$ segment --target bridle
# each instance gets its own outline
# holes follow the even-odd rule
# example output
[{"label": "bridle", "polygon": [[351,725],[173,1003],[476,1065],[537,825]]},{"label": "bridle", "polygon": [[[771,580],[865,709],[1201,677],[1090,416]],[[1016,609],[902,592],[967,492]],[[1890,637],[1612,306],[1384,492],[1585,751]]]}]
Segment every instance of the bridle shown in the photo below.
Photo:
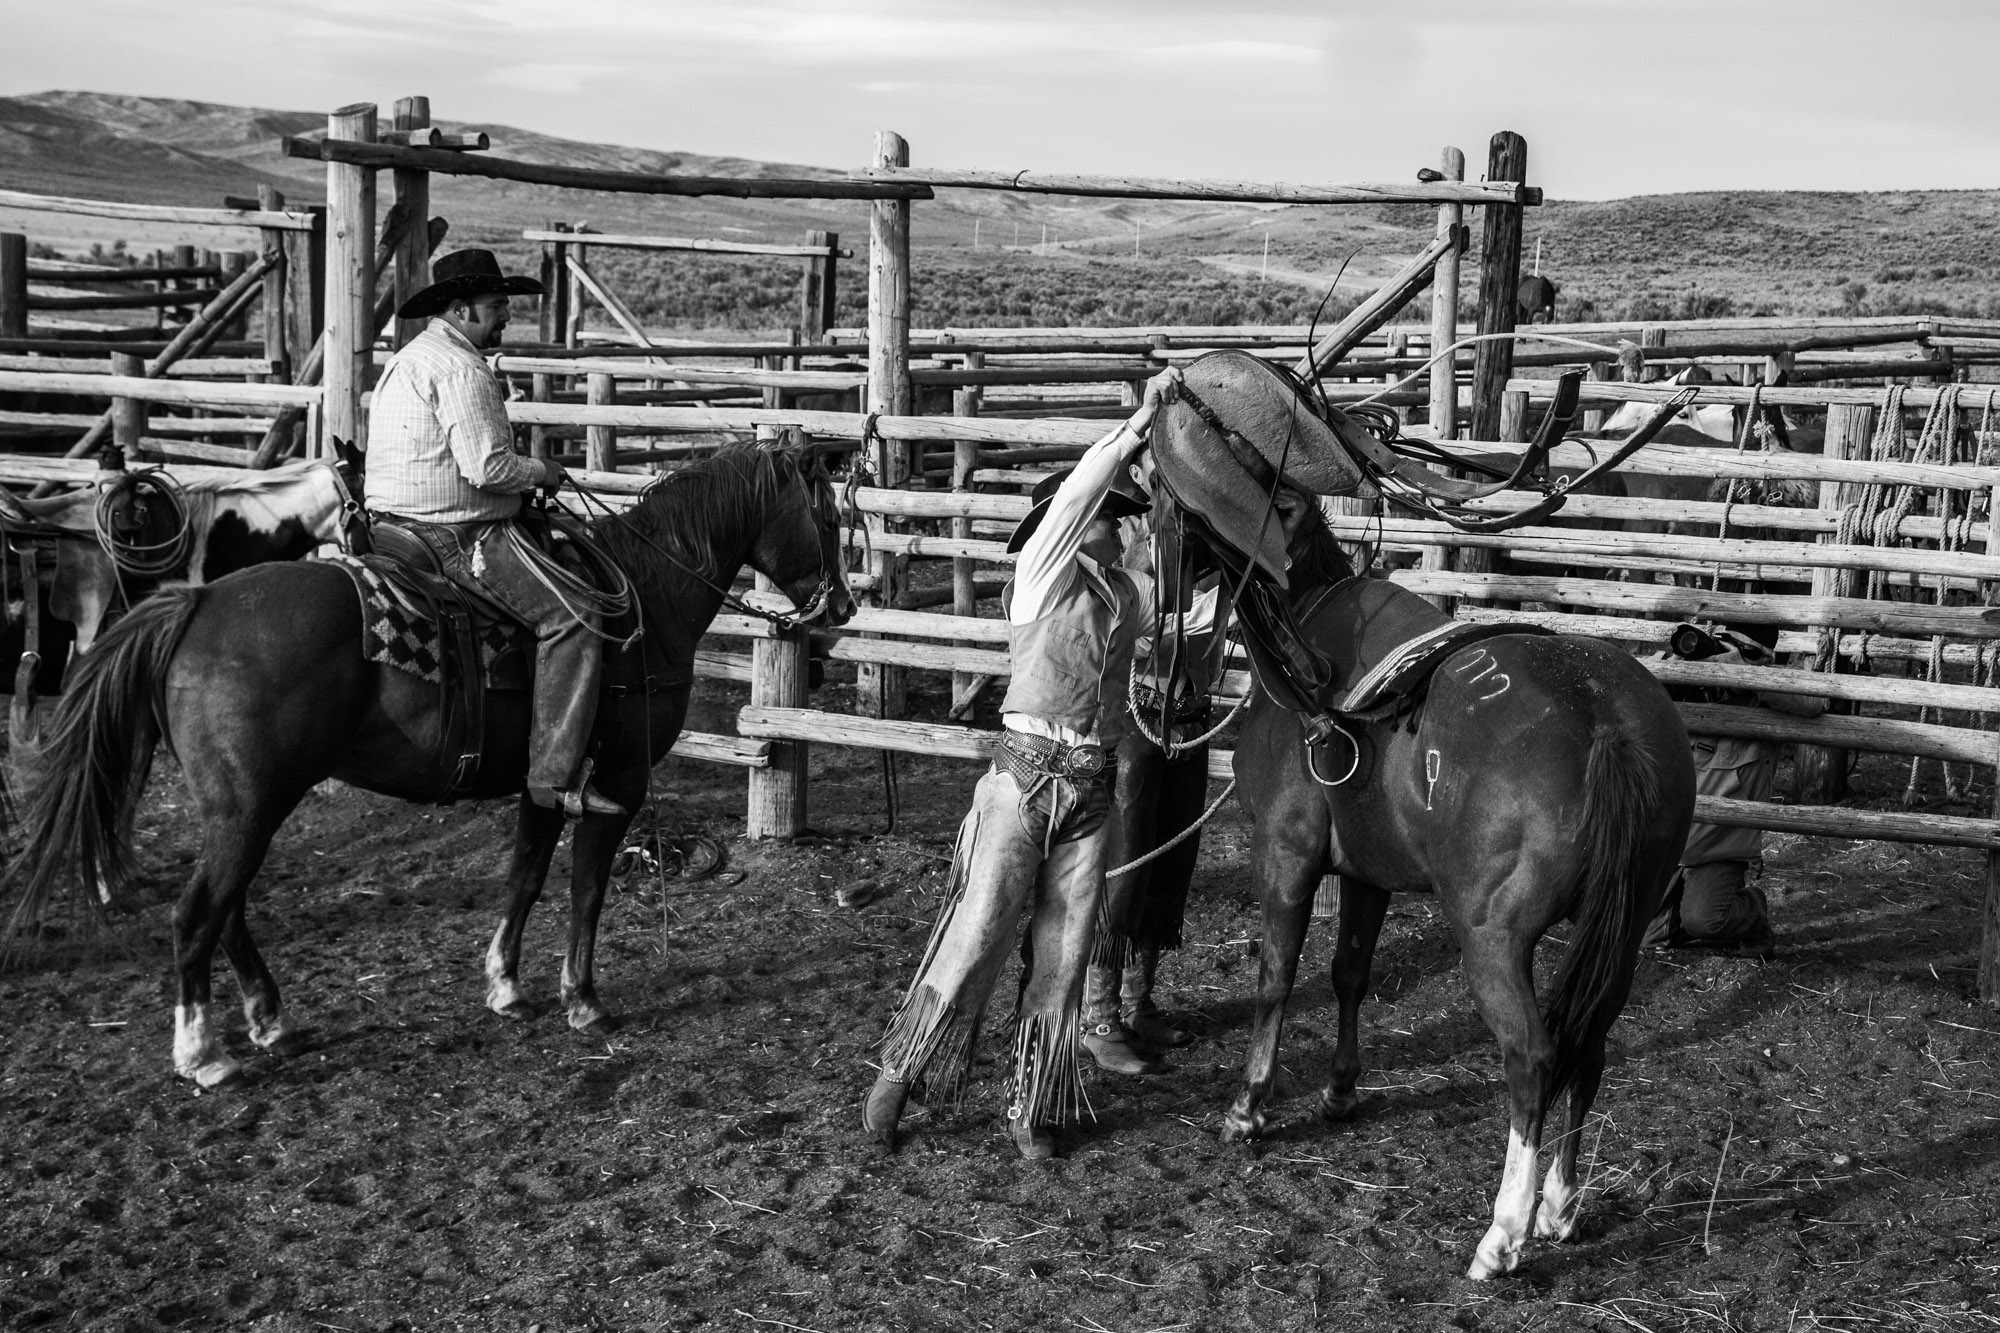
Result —
[{"label": "bridle", "polygon": [[[804,462],[799,463],[797,478],[808,494],[807,507],[816,534],[819,572],[814,589],[803,608],[796,608],[792,615],[770,612],[748,603],[716,579],[678,557],[665,546],[643,533],[626,515],[613,510],[600,499],[571,480],[565,480],[589,508],[594,505],[603,517],[624,524],[627,533],[699,584],[716,593],[727,608],[769,623],[783,634],[803,628],[828,613],[840,573],[838,562],[828,560],[825,532],[829,511],[837,521],[838,509],[831,482],[821,461],[815,456],[809,473]],[[639,492],[640,503],[658,487],[672,483],[676,474],[666,473]]]}]

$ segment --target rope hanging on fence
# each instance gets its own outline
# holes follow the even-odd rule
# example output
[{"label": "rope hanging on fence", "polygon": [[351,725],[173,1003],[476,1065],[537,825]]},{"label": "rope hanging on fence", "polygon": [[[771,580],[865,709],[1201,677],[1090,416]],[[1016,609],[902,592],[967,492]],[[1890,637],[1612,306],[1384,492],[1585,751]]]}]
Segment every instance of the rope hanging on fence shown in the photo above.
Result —
[{"label": "rope hanging on fence", "polygon": [[[1737,435],[1735,450],[1739,456],[1751,448],[1754,439],[1759,450],[1768,450],[1774,437],[1767,424],[1762,421],[1761,410],[1762,383],[1753,386],[1751,403]],[[1740,478],[1731,477],[1725,487],[1722,513],[1719,520],[1717,538],[1719,542],[1727,539],[1732,511]],[[1719,555],[1713,567],[1710,585],[1710,591],[1719,591],[1722,578],[1723,562]]]}]

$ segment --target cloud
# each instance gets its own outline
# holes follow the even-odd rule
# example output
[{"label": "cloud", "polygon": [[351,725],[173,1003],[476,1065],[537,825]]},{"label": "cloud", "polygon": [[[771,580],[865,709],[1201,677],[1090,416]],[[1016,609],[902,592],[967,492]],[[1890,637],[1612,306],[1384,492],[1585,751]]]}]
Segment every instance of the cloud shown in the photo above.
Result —
[{"label": "cloud", "polygon": [[578,92],[585,83],[620,73],[623,68],[615,65],[546,63],[526,63],[499,67],[490,71],[483,77],[486,82],[538,93],[565,94]]}]

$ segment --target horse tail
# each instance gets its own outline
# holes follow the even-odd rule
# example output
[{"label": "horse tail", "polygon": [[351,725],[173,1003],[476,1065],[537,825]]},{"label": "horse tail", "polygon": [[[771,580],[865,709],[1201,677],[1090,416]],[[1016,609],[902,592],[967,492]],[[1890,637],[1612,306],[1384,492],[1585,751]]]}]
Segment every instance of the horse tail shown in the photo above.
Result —
[{"label": "horse tail", "polygon": [[1600,1041],[1625,1004],[1636,963],[1644,886],[1657,869],[1658,850],[1645,834],[1663,793],[1663,765],[1636,736],[1614,723],[1598,724],[1586,762],[1580,838],[1585,850],[1571,940],[1560,961],[1542,1016],[1555,1045],[1554,1063],[1543,1111],[1574,1082],[1587,1049]]},{"label": "horse tail", "polygon": [[160,691],[168,667],[199,604],[200,589],[178,585],[146,599],[73,663],[43,743],[22,758],[29,777],[23,852],[0,881],[0,900],[12,898],[6,939],[19,942],[34,933],[63,890],[89,886],[76,916],[91,922],[131,884],[134,872],[130,827],[161,734]]}]

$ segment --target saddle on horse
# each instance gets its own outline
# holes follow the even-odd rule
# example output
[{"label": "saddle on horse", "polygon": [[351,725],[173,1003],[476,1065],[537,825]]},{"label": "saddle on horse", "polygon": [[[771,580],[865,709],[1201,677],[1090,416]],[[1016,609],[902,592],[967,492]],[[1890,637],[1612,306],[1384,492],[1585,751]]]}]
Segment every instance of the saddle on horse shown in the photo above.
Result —
[{"label": "saddle on horse", "polygon": [[[483,759],[487,692],[532,690],[536,642],[533,627],[503,602],[466,581],[450,577],[440,548],[420,524],[378,516],[371,530],[374,554],[337,560],[354,581],[363,609],[363,653],[369,661],[392,667],[439,687],[441,766],[452,774],[436,799],[444,804],[470,791]],[[612,563],[577,527],[550,523],[540,534],[552,540],[557,531],[575,549],[546,556],[581,581],[597,571],[600,588]],[[649,674],[643,685],[649,693],[665,684]],[[612,685],[601,692],[623,695],[629,687]]]}]

